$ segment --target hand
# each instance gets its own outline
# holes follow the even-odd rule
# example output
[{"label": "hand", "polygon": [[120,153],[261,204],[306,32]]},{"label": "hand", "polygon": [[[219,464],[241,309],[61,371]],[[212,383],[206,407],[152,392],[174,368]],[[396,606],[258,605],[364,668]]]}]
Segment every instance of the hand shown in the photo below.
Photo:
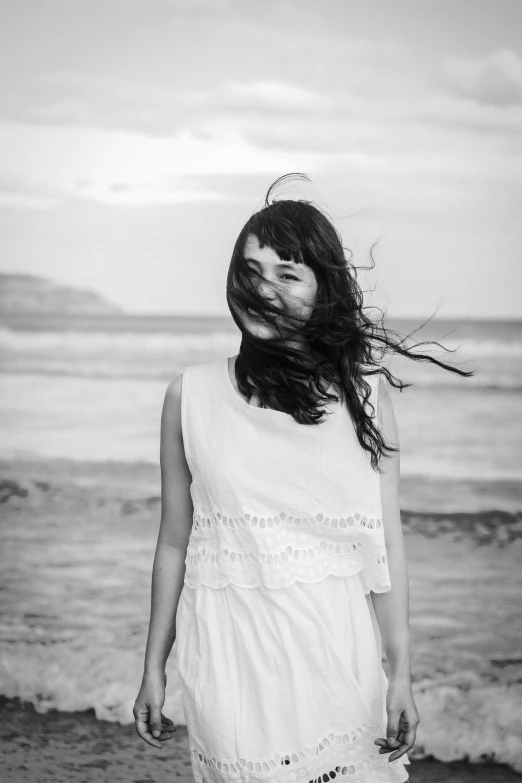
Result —
[{"label": "hand", "polygon": [[405,681],[394,681],[388,688],[386,703],[388,718],[386,738],[377,738],[373,743],[380,746],[379,752],[381,755],[393,751],[389,758],[390,762],[395,760],[414,747],[416,735],[416,730],[420,720],[414,701],[410,683]]},{"label": "hand", "polygon": [[165,700],[165,689],[167,681],[166,673],[162,673],[154,676],[144,675],[139,693],[133,708],[133,713],[135,720],[135,727],[139,736],[150,745],[161,749],[163,746],[161,741],[171,740],[176,729],[172,720],[164,716],[161,711]]}]

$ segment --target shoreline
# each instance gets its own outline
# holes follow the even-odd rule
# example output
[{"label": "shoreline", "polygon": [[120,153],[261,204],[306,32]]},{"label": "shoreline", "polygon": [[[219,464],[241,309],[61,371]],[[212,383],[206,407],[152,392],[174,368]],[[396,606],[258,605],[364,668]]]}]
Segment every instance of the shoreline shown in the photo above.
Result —
[{"label": "shoreline", "polygon": [[[3,783],[73,783],[145,781],[153,783],[169,783],[174,777],[181,783],[193,783],[188,744],[188,734],[185,726],[178,726],[172,740],[164,743],[161,750],[151,747],[138,737],[133,725],[126,725],[97,719],[92,708],[85,711],[73,712],[50,711],[46,713],[38,713],[32,704],[19,699],[0,696],[0,766],[3,770]],[[522,776],[504,765],[487,762],[474,765],[465,761],[443,762],[430,758],[415,760],[410,753],[411,763],[409,769],[411,783],[518,783]]]}]

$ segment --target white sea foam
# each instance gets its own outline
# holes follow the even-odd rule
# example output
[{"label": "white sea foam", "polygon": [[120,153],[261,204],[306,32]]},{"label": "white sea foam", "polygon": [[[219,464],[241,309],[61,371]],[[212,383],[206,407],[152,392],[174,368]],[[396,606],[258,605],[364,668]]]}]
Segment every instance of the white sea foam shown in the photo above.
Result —
[{"label": "white sea foam", "polygon": [[452,675],[416,683],[413,687],[414,697],[421,719],[417,732],[417,754],[422,755],[432,755],[441,761],[467,760],[473,763],[488,760],[506,764],[522,774],[522,684],[499,685],[485,682],[476,674],[470,671],[462,671]]},{"label": "white sea foam", "polygon": [[[33,704],[38,711],[44,713],[53,708],[65,711],[85,710],[93,707],[97,718],[127,724],[133,723],[132,709],[139,690],[142,673],[141,650],[117,650],[99,635],[94,646],[86,647],[79,643],[44,645],[18,643],[14,648],[3,645],[0,669],[0,692],[9,697],[17,696]],[[476,763],[486,759],[507,764],[522,773],[522,684],[507,686],[488,683],[472,672],[462,671],[453,675],[426,680],[413,684],[414,697],[421,719],[412,758],[421,758],[432,755],[441,761],[468,760]],[[178,725],[184,725],[184,720],[179,679],[176,666],[175,645],[167,666],[166,702],[162,711]]]}]

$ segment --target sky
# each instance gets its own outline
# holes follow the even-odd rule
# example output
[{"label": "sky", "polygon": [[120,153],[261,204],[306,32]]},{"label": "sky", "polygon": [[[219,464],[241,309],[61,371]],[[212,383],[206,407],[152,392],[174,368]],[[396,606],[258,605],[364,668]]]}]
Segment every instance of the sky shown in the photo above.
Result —
[{"label": "sky", "polygon": [[522,205],[522,3],[517,0],[181,0],[1,0],[0,19],[0,271],[43,275],[59,283],[95,290],[130,312],[226,315],[225,283],[233,245],[244,223],[262,204],[272,181],[289,172],[304,172],[312,181],[279,189],[277,197],[310,199],[330,216],[357,266],[366,303],[396,317],[522,318]]}]

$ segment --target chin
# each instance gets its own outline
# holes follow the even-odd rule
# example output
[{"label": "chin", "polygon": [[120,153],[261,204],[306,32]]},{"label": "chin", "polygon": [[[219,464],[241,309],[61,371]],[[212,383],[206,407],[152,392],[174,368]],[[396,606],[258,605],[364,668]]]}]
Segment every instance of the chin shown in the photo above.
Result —
[{"label": "chin", "polygon": [[253,320],[246,316],[242,316],[242,320],[243,324],[249,333],[261,339],[266,339],[279,336],[276,328],[268,324],[264,324]]}]

